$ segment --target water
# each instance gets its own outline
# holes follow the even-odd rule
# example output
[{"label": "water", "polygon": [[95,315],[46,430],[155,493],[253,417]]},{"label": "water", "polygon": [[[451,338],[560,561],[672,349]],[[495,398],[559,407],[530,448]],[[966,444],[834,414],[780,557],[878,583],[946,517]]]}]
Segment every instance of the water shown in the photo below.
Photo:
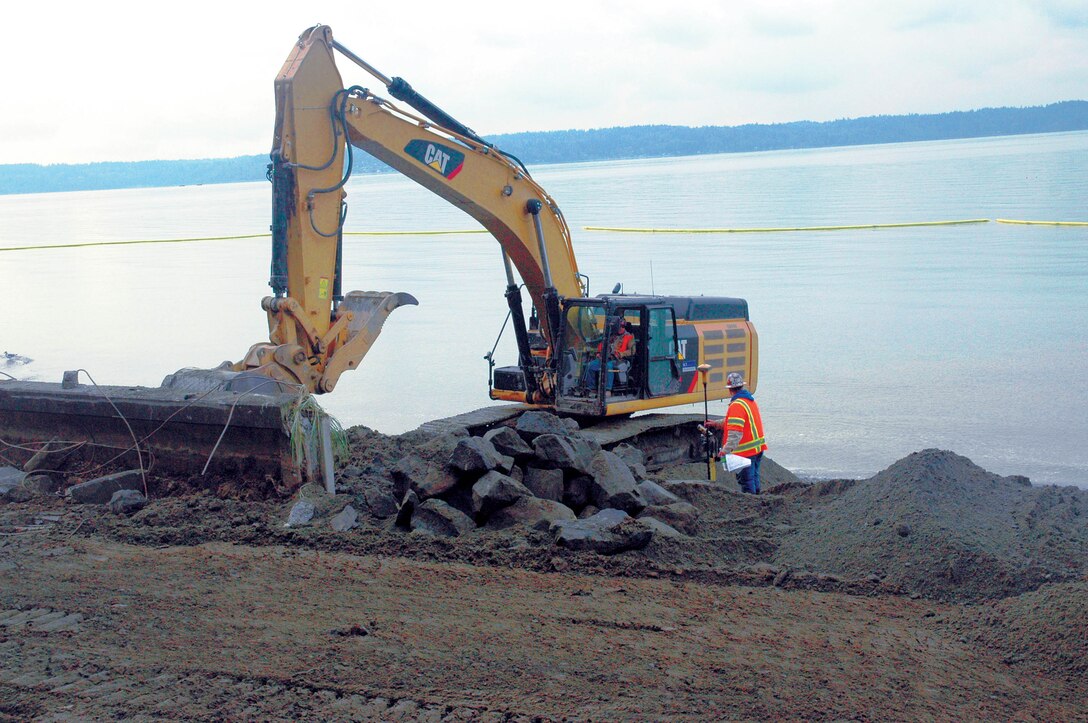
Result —
[{"label": "water", "polygon": [[[623,281],[625,291],[742,296],[748,300],[761,342],[759,390],[773,459],[809,476],[868,476],[913,451],[933,446],[952,450],[999,474],[1024,474],[1041,483],[1088,485],[1088,228],[996,224],[868,230],[714,235],[639,235],[584,231],[583,226],[670,228],[819,226],[966,219],[1088,220],[1088,132],[1001,138],[552,166],[533,169],[535,178],[560,202],[573,231],[579,266],[600,293]],[[6,309],[0,329],[0,349],[33,358],[31,364],[1,368],[21,378],[58,381],[64,369],[85,368],[99,384],[155,384],[181,366],[211,366],[241,357],[250,344],[268,337],[260,299],[268,293],[269,240],[261,239],[0,252]],[[396,311],[360,370],[347,373],[322,403],[343,422],[394,433],[487,404],[485,360],[505,317],[504,278],[497,244],[485,234],[349,237],[346,241],[345,289],[410,291],[422,304]],[[265,233],[272,199],[268,183],[0,197],[0,247]],[[352,178],[348,231],[478,229],[473,220],[396,174]],[[505,336],[496,355],[501,364],[517,359],[511,334]]]}]

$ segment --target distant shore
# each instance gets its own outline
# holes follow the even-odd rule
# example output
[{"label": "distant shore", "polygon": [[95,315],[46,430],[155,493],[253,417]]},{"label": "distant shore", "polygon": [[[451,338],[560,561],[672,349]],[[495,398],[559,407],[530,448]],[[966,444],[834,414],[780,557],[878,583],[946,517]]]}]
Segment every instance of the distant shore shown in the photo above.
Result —
[{"label": "distant shore", "polygon": [[[1088,130],[1088,100],[1069,100],[1042,106],[1014,108],[991,108],[935,114],[877,116],[821,122],[799,121],[786,123],[696,127],[660,125],[502,134],[488,137],[487,141],[528,165],[668,157],[975,138]],[[186,160],[158,160],[72,164],[0,164],[0,195],[251,182],[265,180],[268,156],[264,153],[230,158]],[[354,173],[388,173],[390,168],[362,152],[354,153]]]}]

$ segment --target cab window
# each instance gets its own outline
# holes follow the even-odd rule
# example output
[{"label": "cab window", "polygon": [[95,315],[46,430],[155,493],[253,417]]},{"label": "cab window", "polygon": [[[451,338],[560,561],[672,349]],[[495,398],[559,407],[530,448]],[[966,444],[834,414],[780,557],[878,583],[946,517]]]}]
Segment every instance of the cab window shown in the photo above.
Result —
[{"label": "cab window", "polygon": [[648,391],[653,396],[673,394],[679,392],[680,378],[680,368],[678,360],[678,347],[673,308],[664,308],[650,309],[648,317]]},{"label": "cab window", "polygon": [[604,335],[605,311],[602,306],[584,305],[572,305],[565,311],[563,329],[563,348],[561,362],[561,390],[564,395],[585,395],[592,390],[582,389],[587,364],[597,356]]}]

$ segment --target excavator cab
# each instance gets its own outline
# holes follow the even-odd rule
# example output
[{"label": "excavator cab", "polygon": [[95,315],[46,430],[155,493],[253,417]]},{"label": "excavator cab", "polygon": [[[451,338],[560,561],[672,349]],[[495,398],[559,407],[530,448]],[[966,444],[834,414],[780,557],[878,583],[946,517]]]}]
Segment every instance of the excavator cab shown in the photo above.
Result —
[{"label": "excavator cab", "polygon": [[555,406],[558,411],[572,414],[601,416],[617,412],[619,406],[645,406],[643,400],[678,394],[682,371],[675,312],[672,305],[651,297],[607,296],[565,300],[559,348],[558,386]]}]

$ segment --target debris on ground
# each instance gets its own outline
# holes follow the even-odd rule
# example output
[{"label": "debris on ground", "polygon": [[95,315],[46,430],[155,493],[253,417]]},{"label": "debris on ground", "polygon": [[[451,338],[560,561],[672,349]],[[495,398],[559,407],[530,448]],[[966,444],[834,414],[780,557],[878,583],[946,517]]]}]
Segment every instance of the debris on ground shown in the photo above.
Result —
[{"label": "debris on ground", "polygon": [[[286,497],[237,489],[230,480],[157,479],[134,470],[113,479],[56,465],[31,475],[21,468],[0,469],[0,694],[0,717],[283,717],[303,710],[317,718],[472,720],[683,718],[1014,718],[1060,720],[1087,718],[1088,490],[1032,485],[1024,478],[993,475],[953,452],[931,449],[910,455],[868,479],[806,482],[765,458],[763,495],[742,495],[730,474],[708,482],[703,460],[644,453],[636,442],[611,443],[553,415],[535,411],[483,432],[450,426],[389,437],[361,426],[348,430],[349,454],[336,475],[335,494],[310,483]],[[638,679],[638,695],[614,694]],[[95,494],[72,491],[91,482]]]}]

